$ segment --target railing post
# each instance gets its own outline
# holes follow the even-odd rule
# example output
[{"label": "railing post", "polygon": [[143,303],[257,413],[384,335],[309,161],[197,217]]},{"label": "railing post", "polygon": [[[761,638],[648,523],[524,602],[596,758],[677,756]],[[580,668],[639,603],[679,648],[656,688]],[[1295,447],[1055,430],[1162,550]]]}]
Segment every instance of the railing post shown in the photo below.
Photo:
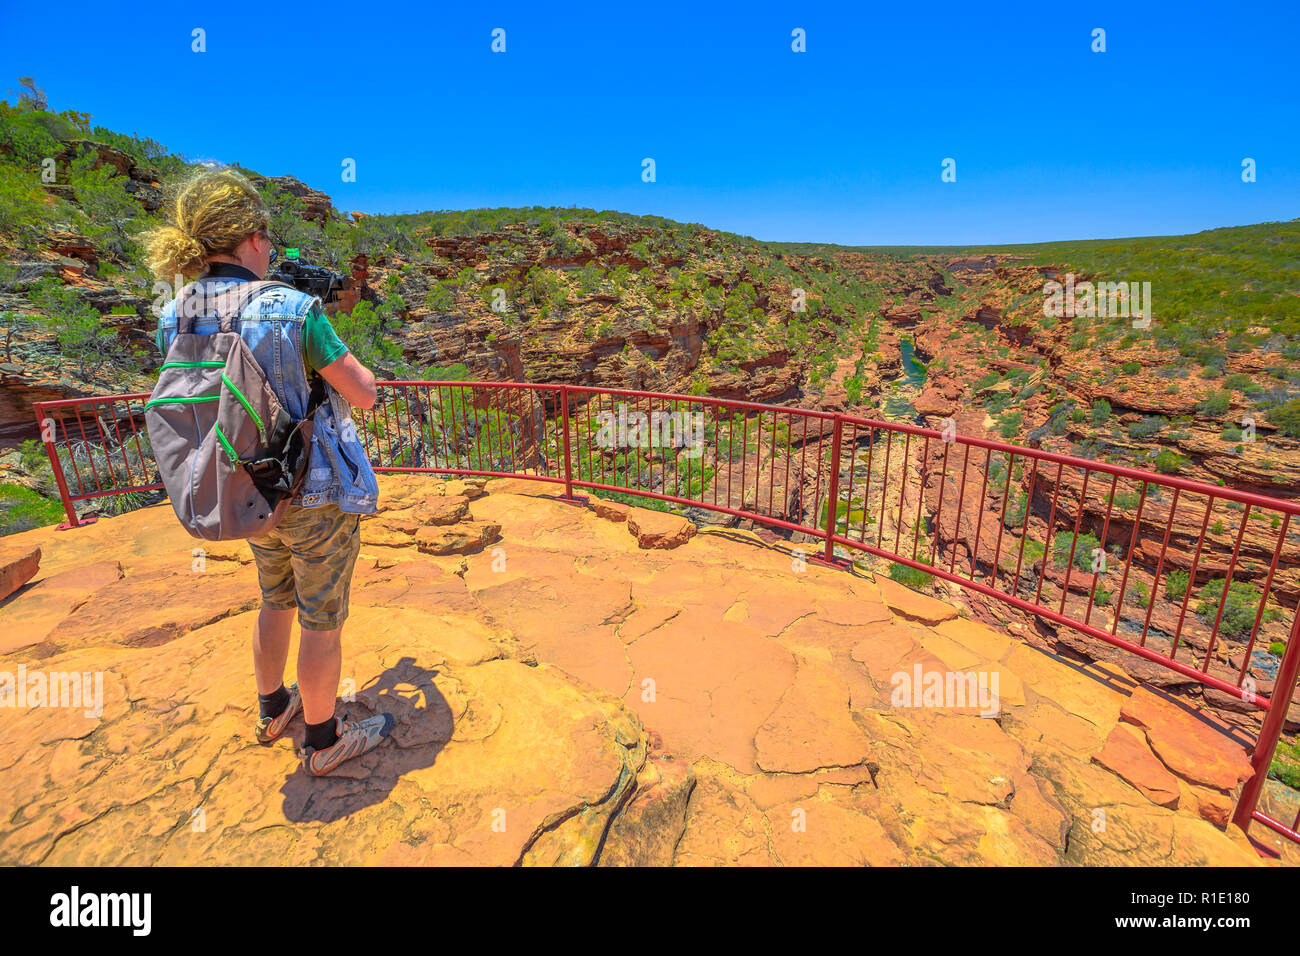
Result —
[{"label": "railing post", "polygon": [[1252,758],[1255,773],[1244,785],[1235,810],[1232,822],[1244,831],[1248,830],[1268,776],[1270,766],[1300,674],[1300,605],[1297,605],[1295,618],[1260,731]]},{"label": "railing post", "polygon": [[57,526],[57,530],[75,528],[92,522],[81,522],[78,517],[68,489],[65,476],[60,463],[53,433],[54,421],[46,416],[43,403],[38,402],[33,405],[42,442],[50,462],[64,508],[69,522]]},{"label": "railing post", "polygon": [[827,535],[824,556],[826,562],[833,563],[833,539],[838,519],[838,475],[841,446],[842,422],[837,414],[834,419],[831,462],[828,479],[827,520]]},{"label": "railing post", "polygon": [[560,385],[560,396],[562,409],[563,449],[564,459],[565,499],[573,500],[571,457],[571,452],[569,430],[569,398],[567,386]]}]

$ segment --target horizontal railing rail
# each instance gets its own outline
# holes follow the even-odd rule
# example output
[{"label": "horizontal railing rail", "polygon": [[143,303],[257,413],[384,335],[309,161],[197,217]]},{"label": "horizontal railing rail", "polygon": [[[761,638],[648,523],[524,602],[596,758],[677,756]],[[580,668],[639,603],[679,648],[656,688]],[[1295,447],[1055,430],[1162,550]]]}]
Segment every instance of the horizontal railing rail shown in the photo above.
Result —
[{"label": "horizontal railing rail", "polygon": [[[514,382],[398,381],[379,383],[379,398],[372,410],[354,410],[352,419],[374,467],[380,472],[520,476],[561,485],[569,499],[576,489],[680,505],[706,521],[706,511],[787,531],[796,543],[808,543],[819,561],[842,565],[867,554],[890,563],[891,575],[914,585],[936,577],[1062,628],[1060,640],[1093,658],[1113,648],[1264,712],[1252,759],[1255,772],[1239,798],[1234,821],[1245,830],[1254,820],[1299,843],[1300,814],[1288,825],[1259,810],[1260,799],[1300,671],[1300,503],[1098,460],[959,434],[950,418],[942,430],[823,411],[670,393]],[[143,425],[143,394],[35,403],[36,415],[71,526],[78,525],[75,502],[160,489]]]}]

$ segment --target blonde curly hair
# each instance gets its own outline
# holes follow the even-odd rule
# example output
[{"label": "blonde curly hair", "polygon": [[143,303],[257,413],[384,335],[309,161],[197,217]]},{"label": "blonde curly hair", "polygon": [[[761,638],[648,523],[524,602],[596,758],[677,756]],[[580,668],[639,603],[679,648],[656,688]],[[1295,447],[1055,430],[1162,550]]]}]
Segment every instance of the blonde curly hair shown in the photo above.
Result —
[{"label": "blonde curly hair", "polygon": [[189,281],[201,274],[209,257],[221,254],[230,255],[250,235],[269,227],[269,213],[258,191],[244,176],[233,170],[200,170],[171,188],[168,206],[168,223],[149,231],[145,236],[146,263],[158,280],[169,280],[178,274]]}]

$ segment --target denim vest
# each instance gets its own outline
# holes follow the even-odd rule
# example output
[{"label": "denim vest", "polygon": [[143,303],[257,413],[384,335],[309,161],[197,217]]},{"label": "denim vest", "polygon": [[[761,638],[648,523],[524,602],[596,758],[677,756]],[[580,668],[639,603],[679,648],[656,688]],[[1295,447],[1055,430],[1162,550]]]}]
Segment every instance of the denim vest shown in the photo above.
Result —
[{"label": "denim vest", "polygon": [[[375,476],[345,400],[327,384],[327,399],[315,413],[308,472],[299,493],[291,504],[309,508],[335,503],[345,513],[370,514],[377,510],[378,490]],[[273,287],[251,299],[236,322],[236,328],[267,377],[276,396],[291,416],[301,420],[307,408],[310,390],[302,356],[302,332],[309,310],[320,300],[291,288]],[[165,354],[176,334],[176,299],[163,306],[158,324]],[[191,327],[193,333],[210,334],[219,330],[219,321],[215,315],[196,316]],[[218,287],[242,279],[209,277],[198,281]]]}]

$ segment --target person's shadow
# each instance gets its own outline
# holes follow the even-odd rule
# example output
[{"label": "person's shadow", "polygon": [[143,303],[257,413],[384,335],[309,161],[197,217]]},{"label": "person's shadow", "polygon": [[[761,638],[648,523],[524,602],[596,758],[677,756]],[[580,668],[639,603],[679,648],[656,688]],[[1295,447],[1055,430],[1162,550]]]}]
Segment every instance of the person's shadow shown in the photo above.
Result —
[{"label": "person's shadow", "polygon": [[284,797],[283,814],[293,822],[332,822],[386,799],[400,778],[411,770],[430,767],[453,734],[454,721],[450,706],[433,682],[439,672],[418,666],[413,657],[404,657],[356,693],[356,701],[340,703],[343,712],[355,720],[385,711],[396,719],[389,736],[374,751],[345,762],[327,777],[312,777],[300,764],[280,788]]}]

